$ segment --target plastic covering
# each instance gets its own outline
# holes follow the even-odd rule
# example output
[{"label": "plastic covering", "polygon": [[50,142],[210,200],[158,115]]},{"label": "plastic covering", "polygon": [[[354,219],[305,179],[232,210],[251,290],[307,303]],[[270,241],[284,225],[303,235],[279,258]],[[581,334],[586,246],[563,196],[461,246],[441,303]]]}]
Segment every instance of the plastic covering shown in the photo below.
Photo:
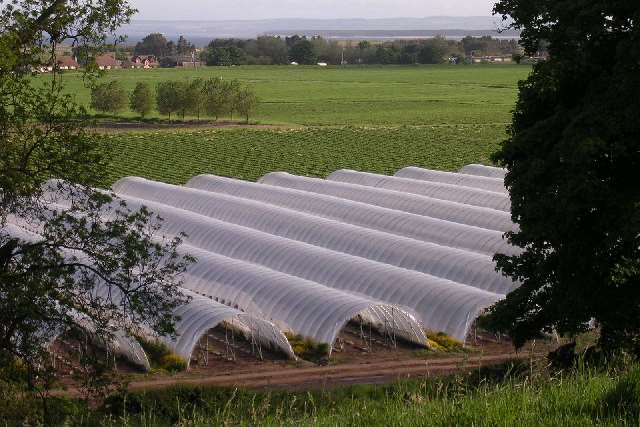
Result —
[{"label": "plastic covering", "polygon": [[[273,262],[276,251],[305,253],[309,263],[322,254],[328,257],[325,273],[329,271],[336,260],[353,259],[384,265],[390,268],[406,269],[464,284],[497,293],[503,294],[514,289],[517,285],[495,271],[495,264],[489,256],[458,249],[434,245],[429,246],[424,243],[409,239],[414,246],[405,246],[402,251],[395,248],[403,241],[397,241],[398,237],[391,235],[387,242],[375,238],[374,231],[360,228],[371,240],[352,240],[350,235],[344,236],[334,232],[311,230],[306,231],[313,237],[306,238],[314,244],[282,237],[247,227],[234,224],[155,202],[124,195],[122,198],[136,205],[147,205],[150,210],[160,215],[164,220],[163,228],[174,235],[183,230],[188,234],[188,241],[194,245],[214,252],[236,258],[238,253],[247,251],[251,263]],[[297,270],[311,268],[301,259]],[[346,252],[360,252],[362,256],[355,256]]]},{"label": "plastic covering", "polygon": [[[307,191],[261,184],[211,175],[201,175],[191,179],[185,186],[198,189],[250,199],[357,225],[429,242],[434,222],[423,216],[500,231],[510,231],[516,228],[507,212],[421,196],[368,188],[362,192],[362,187],[353,185],[315,179],[309,187],[313,191]],[[319,181],[325,185],[315,185],[315,181]]]},{"label": "plastic covering", "polygon": [[281,328],[313,339],[318,342],[327,343],[331,348],[338,334],[349,320],[359,318],[386,334],[401,337],[408,341],[424,346],[427,340],[420,325],[413,315],[402,309],[375,301],[370,298],[349,293],[243,261],[229,258],[184,244],[181,250],[197,258],[198,262],[188,268],[185,284],[191,290],[242,310],[270,320]]},{"label": "plastic covering", "polygon": [[115,183],[112,188],[119,196],[131,196],[158,202],[254,229],[371,259],[402,266],[402,256],[413,251],[423,254],[425,268],[424,272],[430,272],[428,263],[435,258],[434,253],[449,252],[444,246],[469,250],[492,256],[497,253],[514,254],[518,251],[504,239],[501,232],[430,218],[423,217],[423,222],[430,222],[421,231],[424,238],[422,242],[402,236],[379,231],[304,213],[253,200],[151,181],[141,178],[124,178]]},{"label": "plastic covering", "polygon": [[[110,351],[118,355],[123,357],[130,362],[146,371],[151,369],[149,361],[144,351],[138,342],[121,331],[115,331],[108,345]],[[8,223],[0,230],[9,236],[27,242],[36,242],[43,239],[33,230],[26,230],[20,226],[12,223]],[[71,313],[76,325],[90,334],[94,333],[95,329],[90,320],[77,313]],[[49,338],[49,346],[51,346],[65,331],[61,330]]]},{"label": "plastic covering", "polygon": [[180,318],[176,325],[177,338],[173,339],[166,337],[158,337],[174,352],[190,362],[195,348],[200,339],[208,333],[208,331],[224,323],[229,327],[242,333],[247,340],[280,350],[290,358],[295,359],[294,353],[284,333],[272,323],[210,299],[187,290],[181,291],[191,298],[190,302],[177,308],[175,312]]},{"label": "plastic covering", "polygon": [[506,173],[506,169],[495,167],[476,164],[465,165],[462,169],[461,167],[460,173],[469,175],[482,176],[492,178],[498,178],[504,180]]},{"label": "plastic covering", "polygon": [[[445,200],[506,211],[510,211],[510,202],[506,194],[450,184],[433,182],[352,171],[344,170],[334,173],[327,178],[328,180],[384,189],[407,193],[412,193]],[[260,180],[266,184],[287,186],[292,181],[292,177],[285,174],[268,174]]]},{"label": "plastic covering", "polygon": [[[503,297],[497,294],[421,273],[329,250],[308,244],[267,234],[262,232],[213,219],[187,211],[156,203],[124,196],[130,207],[145,205],[164,219],[163,226],[164,233],[175,234],[184,231],[187,235],[187,243],[213,253],[261,265],[265,267],[358,295],[370,297],[378,301],[405,306],[416,312],[427,328],[444,332],[463,340],[476,315]],[[468,263],[466,272],[461,272],[461,279],[472,281],[482,286],[515,288],[515,284],[500,276],[484,262],[488,257],[478,256],[481,263]],[[443,273],[447,273],[447,267],[442,267]]]},{"label": "plastic covering", "polygon": [[427,181],[444,183],[480,189],[489,191],[505,193],[504,180],[499,178],[494,178],[482,176],[473,176],[468,174],[430,170],[416,167],[406,167],[398,171],[395,176],[400,177]]},{"label": "plastic covering", "polygon": [[[188,303],[177,308],[174,314],[180,317],[175,326],[177,334],[176,338],[164,337],[152,337],[167,345],[169,349],[179,355],[190,363],[193,350],[200,339],[211,329],[225,322],[242,332],[247,338],[280,350],[290,358],[296,358],[285,334],[270,322],[263,320],[199,295],[186,289],[179,289],[191,299]],[[148,370],[150,369],[148,358],[139,343],[121,331],[117,331],[114,335],[114,341],[111,345],[111,350],[123,356],[128,360]],[[33,231],[27,231],[13,224],[7,224],[4,230],[11,236],[29,241],[39,238]],[[113,290],[106,287],[96,287],[96,296],[117,298]],[[78,315],[78,325],[91,332],[92,328],[90,323]]]}]

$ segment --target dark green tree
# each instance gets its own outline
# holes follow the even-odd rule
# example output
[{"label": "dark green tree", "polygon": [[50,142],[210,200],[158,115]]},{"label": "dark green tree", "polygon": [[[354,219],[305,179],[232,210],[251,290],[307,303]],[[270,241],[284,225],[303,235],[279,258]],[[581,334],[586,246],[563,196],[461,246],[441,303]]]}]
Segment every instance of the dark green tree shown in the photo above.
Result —
[{"label": "dark green tree", "polygon": [[152,33],[143,38],[143,40],[137,43],[133,52],[137,55],[153,55],[157,58],[163,58],[161,57],[169,56],[173,54],[171,46],[170,47],[169,42],[161,33]]},{"label": "dark green tree", "polygon": [[91,107],[96,111],[105,113],[114,114],[120,113],[127,107],[128,95],[122,86],[117,80],[94,85],[91,89]]},{"label": "dark green tree", "polygon": [[290,60],[296,62],[300,64],[309,65],[316,64],[318,60],[318,55],[316,51],[315,45],[310,41],[306,39],[302,39],[298,41],[290,48],[289,55]]},{"label": "dark green tree", "polygon": [[154,94],[150,85],[145,82],[138,82],[130,95],[129,104],[131,110],[139,114],[143,118],[153,110],[154,102]]},{"label": "dark green tree", "polygon": [[159,82],[156,86],[156,106],[159,113],[163,115],[167,115],[170,121],[173,113],[183,112],[185,109],[184,101],[185,93],[185,84],[180,81],[165,81],[163,82]]},{"label": "dark green tree", "polygon": [[[65,91],[55,69],[44,84],[34,84],[30,70],[55,62],[56,45],[69,41],[98,50],[104,46],[105,36],[127,22],[133,11],[125,0],[55,0],[49,1],[17,0],[0,7],[0,365],[0,382],[26,381],[28,391],[37,391],[50,385],[55,376],[46,347],[59,333],[78,328],[88,330],[96,342],[108,343],[117,330],[132,336],[142,323],[161,334],[175,334],[173,309],[185,301],[179,289],[179,275],[190,261],[176,253],[180,239],[163,239],[158,230],[161,220],[146,210],[132,210],[111,195],[92,189],[104,183],[109,164],[109,147],[85,127],[85,112]],[[7,378],[7,367],[16,365],[24,375]],[[95,369],[83,359],[82,372],[97,374],[102,371]],[[16,224],[26,226],[37,233],[16,232]],[[50,201],[63,202],[74,200],[71,205],[51,206]],[[99,213],[109,210],[111,216],[106,221]],[[44,184],[52,178],[59,178],[45,189]],[[99,299],[99,288],[109,295]],[[44,424],[50,424],[45,409]]]},{"label": "dark green tree", "polygon": [[488,320],[494,329],[510,333],[518,346],[544,332],[556,331],[565,335],[574,335],[585,330],[593,318],[599,327],[601,345],[606,349],[626,348],[640,356],[640,119],[640,3],[634,0],[502,0],[495,5],[495,12],[513,18],[513,27],[522,30],[521,42],[527,54],[535,54],[543,41],[548,42],[549,60],[536,65],[528,79],[520,83],[520,93],[507,138],[494,159],[508,168],[506,181],[512,200],[512,217],[521,229],[509,235],[510,241],[524,250],[521,256],[496,256],[499,268],[506,274],[520,281],[523,285],[491,310]]}]

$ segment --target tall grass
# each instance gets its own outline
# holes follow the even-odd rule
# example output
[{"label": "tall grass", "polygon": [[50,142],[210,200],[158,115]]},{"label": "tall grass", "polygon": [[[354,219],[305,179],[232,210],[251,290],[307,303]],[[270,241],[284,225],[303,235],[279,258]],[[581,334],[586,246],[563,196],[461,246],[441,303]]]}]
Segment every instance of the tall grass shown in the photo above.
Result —
[{"label": "tall grass", "polygon": [[[99,410],[91,412],[78,403],[58,401],[59,411],[66,411],[65,417],[58,415],[56,419],[70,425],[141,426],[429,426],[634,426],[640,424],[640,365],[631,363],[626,365],[610,364],[607,368],[593,369],[582,366],[571,372],[559,373],[538,370],[531,374],[530,366],[513,364],[451,377],[406,381],[384,386],[357,386],[329,391],[289,393],[281,392],[256,392],[221,389],[179,388],[113,397]],[[6,425],[21,425],[18,419],[6,421]]]}]

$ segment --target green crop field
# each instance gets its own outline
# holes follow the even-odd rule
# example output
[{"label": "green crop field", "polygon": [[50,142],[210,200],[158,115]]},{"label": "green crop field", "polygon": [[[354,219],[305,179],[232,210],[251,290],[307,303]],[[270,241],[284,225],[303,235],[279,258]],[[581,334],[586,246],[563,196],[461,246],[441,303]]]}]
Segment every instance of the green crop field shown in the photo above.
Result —
[{"label": "green crop field", "polygon": [[375,128],[333,127],[280,130],[237,129],[161,132],[121,133],[105,135],[102,139],[115,153],[107,185],[128,174],[172,183],[181,184],[197,174],[208,173],[252,180],[272,171],[286,171],[297,174],[319,176],[323,177],[340,168],[347,168],[384,173],[392,173],[408,164],[444,170],[454,170],[473,162],[489,163],[489,154],[495,150],[504,133],[504,125],[475,126],[471,125]]},{"label": "green crop field", "polygon": [[[163,80],[218,76],[229,79],[236,78],[254,87],[262,101],[252,121],[262,124],[286,125],[284,129],[234,129],[206,130],[118,131],[100,137],[113,151],[112,167],[106,185],[123,176],[136,175],[173,183],[182,183],[198,173],[211,173],[253,180],[270,171],[283,170],[298,174],[324,176],[339,168],[351,168],[388,174],[408,164],[453,171],[467,163],[476,162],[489,163],[491,154],[505,136],[505,130],[517,95],[517,82],[527,76],[531,67],[510,65],[469,66],[403,66],[333,68],[268,66],[228,67],[209,67],[198,70],[163,69],[151,70],[118,70],[105,73],[104,80],[117,79],[129,90],[141,79],[152,84]],[[89,90],[85,87],[80,72],[62,75],[68,91],[81,103],[89,104]],[[124,113],[122,119],[133,118],[132,113]]]},{"label": "green crop field", "polygon": [[[253,120],[267,124],[324,125],[398,125],[506,123],[513,106],[517,91],[517,81],[526,77],[530,70],[530,66],[504,65],[455,66],[430,66],[330,67],[253,66],[237,67],[205,67],[199,70],[166,69],[144,70],[117,70],[106,72],[103,81],[118,79],[128,91],[140,80],[153,84],[163,80],[221,76],[226,79],[237,79],[253,87],[259,96],[260,104]],[[68,72],[61,77],[78,102],[88,105],[90,91],[85,87],[81,72]],[[134,117],[134,113],[123,113],[124,117]]]}]

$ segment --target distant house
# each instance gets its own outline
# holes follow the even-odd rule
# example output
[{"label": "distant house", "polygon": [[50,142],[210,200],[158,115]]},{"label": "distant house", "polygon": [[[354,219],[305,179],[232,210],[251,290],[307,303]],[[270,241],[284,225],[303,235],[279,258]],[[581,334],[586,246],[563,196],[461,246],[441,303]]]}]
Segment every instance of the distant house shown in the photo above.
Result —
[{"label": "distant house", "polygon": [[95,62],[100,70],[106,70],[117,69],[121,68],[121,63],[117,60],[113,54],[105,54],[99,56],[95,58]]},{"label": "distant house", "polygon": [[329,65],[325,62],[318,62],[317,65],[323,67],[325,67]]},{"label": "distant house", "polygon": [[73,57],[69,56],[62,56],[57,58],[56,65],[59,70],[76,70],[80,68],[79,64],[78,63]]},{"label": "distant house", "polygon": [[131,64],[132,64],[131,68],[138,68],[147,69],[156,68],[160,65],[157,59],[154,55],[140,55],[134,56],[131,60]]},{"label": "distant house", "polygon": [[195,54],[191,55],[180,56],[176,58],[176,63],[178,67],[187,68],[197,68],[202,66],[204,64],[200,61],[196,60],[196,58]]}]

